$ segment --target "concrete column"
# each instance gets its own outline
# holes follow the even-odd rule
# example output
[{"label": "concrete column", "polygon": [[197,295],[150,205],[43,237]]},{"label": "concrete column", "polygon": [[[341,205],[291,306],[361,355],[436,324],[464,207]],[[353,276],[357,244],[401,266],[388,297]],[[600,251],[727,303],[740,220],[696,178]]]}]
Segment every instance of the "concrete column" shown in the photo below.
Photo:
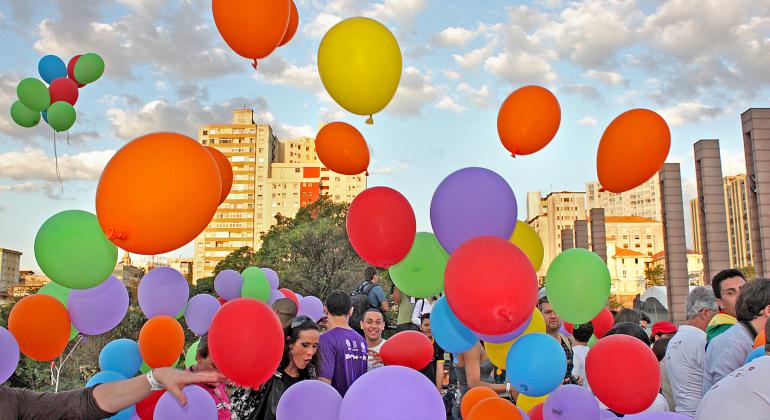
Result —
[{"label": "concrete column", "polygon": [[587,220],[575,220],[574,225],[575,247],[578,248],[588,249],[589,247],[588,225]]},{"label": "concrete column", "polygon": [[672,322],[681,323],[685,322],[685,304],[689,289],[687,265],[687,252],[685,238],[684,209],[680,168],[679,163],[665,163],[660,173],[661,211],[663,220],[665,255],[667,297],[669,314],[669,318]]},{"label": "concrete column", "polygon": [[697,204],[699,217],[700,245],[703,258],[705,284],[710,284],[713,277],[719,272],[730,267],[729,254],[729,245],[727,233],[726,212],[724,193],[724,183],[722,174],[720,153],[718,140],[700,140],[694,144],[694,151],[698,198]]},{"label": "concrete column", "polygon": [[744,137],[744,146],[746,162],[749,216],[753,251],[753,261],[757,277],[765,277],[770,275],[770,108],[752,108],[741,114]]},{"label": "concrete column", "polygon": [[605,214],[605,210],[602,208],[593,208],[589,210],[591,226],[591,243],[592,251],[601,257],[607,263],[607,250],[606,235]]},{"label": "concrete column", "polygon": [[561,229],[561,246],[563,252],[567,250],[575,247],[574,244],[573,229]]}]

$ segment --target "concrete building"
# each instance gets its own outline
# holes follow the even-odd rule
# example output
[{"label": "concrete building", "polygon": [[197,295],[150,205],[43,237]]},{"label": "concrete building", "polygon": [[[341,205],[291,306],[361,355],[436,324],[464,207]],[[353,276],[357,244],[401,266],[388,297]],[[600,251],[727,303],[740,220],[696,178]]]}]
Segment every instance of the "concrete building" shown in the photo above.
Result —
[{"label": "concrete building", "polygon": [[751,230],[750,236],[752,243],[753,261],[757,277],[766,277],[770,275],[770,108],[753,108],[748,110],[741,115],[742,128],[748,185],[748,210],[750,217],[749,226]]},{"label": "concrete building", "polygon": [[651,257],[664,249],[663,231],[663,227],[660,221],[638,216],[605,216],[607,242],[615,244],[616,248],[630,250],[645,256]]},{"label": "concrete building", "polygon": [[659,182],[657,174],[641,185],[631,190],[621,193],[613,193],[605,191],[601,191],[601,185],[597,182],[586,183],[586,188],[587,208],[605,208],[605,216],[638,216],[661,221]]},{"label": "concrete building", "polygon": [[[572,232],[575,220],[585,220],[587,216],[585,205],[585,192],[570,192],[551,192],[544,198],[540,198],[539,206],[535,205],[534,194],[528,194],[528,213],[534,213],[531,209],[537,209],[539,214],[527,221],[539,235],[544,245],[544,258],[543,263],[538,273],[539,277],[544,277],[551,262],[562,250],[562,230],[568,230]],[[575,241],[570,241],[573,247]],[[533,202],[530,208],[530,201]]]},{"label": "concrete building", "polygon": [[169,267],[174,269],[180,272],[185,278],[188,282],[194,285],[198,283],[194,279],[193,273],[194,269],[194,258],[186,258],[180,257],[178,258],[168,258],[167,262],[168,262]]},{"label": "concrete building", "polygon": [[719,140],[699,140],[693,145],[698,197],[699,223],[700,221],[701,252],[703,256],[705,275],[708,284],[715,275],[729,266],[728,240],[726,219],[722,214],[725,204],[724,190],[719,145]]},{"label": "concrete building", "polygon": [[702,251],[701,243],[700,222],[700,214],[698,202],[698,199],[691,199],[689,203],[689,208],[691,219],[691,227],[690,225],[693,241],[694,251],[698,253]]},{"label": "concrete building", "polygon": [[17,285],[20,280],[20,258],[22,253],[18,251],[2,248],[0,248],[0,292]]},{"label": "concrete building", "polygon": [[125,284],[128,284],[132,282],[139,282],[145,273],[141,268],[134,266],[130,254],[126,251],[120,261],[116,265],[113,275]]},{"label": "concrete building", "polygon": [[[688,280],[690,286],[701,285],[705,284],[703,256],[693,250],[687,250],[687,262]],[[665,268],[665,255],[664,251],[659,253],[655,254],[651,260],[651,267],[662,266]]]},{"label": "concrete building", "polygon": [[685,304],[689,289],[689,285],[687,261],[687,252],[685,236],[684,209],[680,165],[676,163],[665,163],[659,174],[661,198],[661,209],[664,233],[665,274],[667,293],[667,307],[672,309],[669,312],[669,320],[680,324],[686,321],[685,312]]},{"label": "concrete building", "polygon": [[598,208],[591,208],[589,212],[590,230],[590,237],[589,241],[591,246],[591,250],[602,258],[606,262],[608,258],[607,255],[606,227],[606,219],[604,209]]},{"label": "concrete building", "polygon": [[753,266],[753,249],[751,237],[751,219],[749,215],[748,202],[748,195],[750,193],[745,173],[733,176],[728,176],[724,178],[724,192],[726,211],[729,256],[730,266],[734,268],[740,268],[749,266]]},{"label": "concrete building", "polygon": [[589,241],[588,220],[575,220],[574,225],[574,229],[575,247],[585,249],[589,249]]}]

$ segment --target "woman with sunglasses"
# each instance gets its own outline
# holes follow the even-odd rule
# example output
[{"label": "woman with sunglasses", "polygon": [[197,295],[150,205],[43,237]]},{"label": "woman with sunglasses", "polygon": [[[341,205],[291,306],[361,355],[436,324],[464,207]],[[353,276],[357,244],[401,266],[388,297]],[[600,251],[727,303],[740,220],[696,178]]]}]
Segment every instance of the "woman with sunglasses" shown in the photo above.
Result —
[{"label": "woman with sunglasses", "polygon": [[292,319],[285,333],[285,346],[282,359],[276,372],[269,380],[258,389],[238,388],[231,398],[232,402],[233,419],[252,420],[275,420],[278,402],[285,391],[292,385],[303,380],[316,379],[320,361],[320,356],[318,350],[320,335],[320,328],[312,319],[306,316],[300,316]]}]

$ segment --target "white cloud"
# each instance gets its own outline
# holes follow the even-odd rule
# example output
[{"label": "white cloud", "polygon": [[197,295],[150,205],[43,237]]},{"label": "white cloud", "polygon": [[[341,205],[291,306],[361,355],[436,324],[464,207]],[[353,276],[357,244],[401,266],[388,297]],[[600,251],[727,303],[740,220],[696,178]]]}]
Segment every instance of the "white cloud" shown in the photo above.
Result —
[{"label": "white cloud", "polygon": [[368,171],[370,175],[391,175],[396,173],[405,172],[410,169],[410,165],[405,161],[401,160],[397,160],[381,166],[376,166],[372,168]]},{"label": "white cloud", "polygon": [[315,92],[322,89],[322,85],[316,64],[313,62],[302,66],[298,66],[282,57],[271,57],[260,63],[257,71],[254,76],[257,80],[262,80],[268,83],[286,85]]},{"label": "white cloud", "polygon": [[276,130],[277,135],[281,138],[285,138],[292,139],[302,137],[309,137],[314,138],[316,135],[316,130],[308,125],[297,126],[288,124],[279,124]]},{"label": "white cloud", "polygon": [[589,70],[583,74],[583,76],[589,78],[597,80],[609,86],[617,86],[621,84],[627,84],[627,80],[619,74],[615,72],[601,71],[593,70]]},{"label": "white cloud", "polygon": [[438,99],[441,95],[440,89],[434,85],[431,72],[425,73],[414,67],[408,67],[403,71],[400,84],[393,100],[385,109],[387,112],[397,116],[406,117],[416,117],[421,115],[421,110],[425,105]]},{"label": "white cloud", "polygon": [[670,126],[680,126],[701,121],[705,121],[715,118],[721,113],[720,109],[700,102],[690,101],[679,103],[672,107],[661,109],[659,112]]},{"label": "white cloud", "polygon": [[461,27],[448,27],[432,38],[432,42],[438,46],[447,47],[462,47],[468,44],[476,35],[474,31]]},{"label": "white cloud", "polygon": [[476,106],[480,108],[485,109],[491,107],[491,103],[490,92],[488,86],[484,85],[477,89],[475,89],[466,83],[462,82],[457,87],[457,91],[467,96],[470,101]]},{"label": "white cloud", "polygon": [[[26,148],[22,151],[11,151],[0,154],[0,173],[2,177],[17,180],[38,180],[58,182],[56,171],[57,161],[55,157],[46,155],[42,150],[33,148]],[[62,181],[77,180],[97,180],[106,164],[116,151],[112,150],[83,152],[73,155],[63,155],[58,157],[58,168]],[[33,188],[28,183],[19,185],[27,185],[18,188]]]},{"label": "white cloud", "polygon": [[448,96],[444,96],[436,105],[436,109],[448,110],[452,111],[456,113],[466,112],[467,108],[456,103],[452,97]]},{"label": "white cloud", "polygon": [[403,25],[408,27],[412,26],[418,14],[427,6],[427,0],[384,0],[383,2],[374,4],[366,10],[363,11],[363,15],[385,22]]},{"label": "white cloud", "polygon": [[515,53],[504,52],[487,59],[484,64],[484,69],[489,73],[499,77],[513,84],[538,83],[550,83],[556,80],[556,74],[547,60],[542,57],[525,52]]},{"label": "white cloud", "polygon": [[487,45],[464,54],[453,54],[452,56],[457,64],[466,69],[473,69],[479,66],[488,58],[493,54],[495,49],[494,45]]},{"label": "white cloud", "polygon": [[722,167],[723,169],[723,175],[726,176],[741,174],[746,174],[746,169],[745,152],[742,150],[729,150],[722,147],[721,152]]},{"label": "white cloud", "polygon": [[586,126],[595,127],[598,125],[598,121],[594,118],[591,116],[587,116],[577,121],[577,124]]},{"label": "white cloud", "polygon": [[449,79],[454,80],[456,81],[461,79],[462,75],[458,72],[450,69],[446,69],[442,70],[443,74]]}]

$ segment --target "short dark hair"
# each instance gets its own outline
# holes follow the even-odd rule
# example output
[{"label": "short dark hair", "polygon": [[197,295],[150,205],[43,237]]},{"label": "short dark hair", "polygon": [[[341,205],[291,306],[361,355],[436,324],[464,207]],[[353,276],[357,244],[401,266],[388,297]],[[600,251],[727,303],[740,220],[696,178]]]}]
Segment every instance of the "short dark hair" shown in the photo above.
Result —
[{"label": "short dark hair", "polygon": [[660,362],[665,356],[668,344],[672,337],[663,337],[656,340],[652,345],[652,349],[655,354],[658,361]]},{"label": "short dark hair", "polygon": [[330,315],[335,316],[345,316],[349,314],[352,307],[351,299],[346,293],[340,290],[334,290],[326,297],[325,305]]},{"label": "short dark hair", "polygon": [[207,337],[207,333],[205,334],[204,334],[200,337],[198,346],[197,351],[197,356],[199,356],[203,359],[207,358],[209,354],[209,349]]},{"label": "short dark hair", "polygon": [[745,280],[745,276],[740,270],[734,269],[727,269],[721,271],[714,276],[711,283],[714,294],[716,298],[721,299],[721,284],[724,280],[735,277],[739,277]]},{"label": "short dark hair", "polygon": [[594,330],[592,323],[589,322],[584,324],[578,325],[573,326],[573,335],[576,340],[580,342],[588,342],[593,334]]},{"label": "short dark hair", "polygon": [[628,322],[620,322],[611,328],[605,335],[604,337],[617,334],[628,335],[637,338],[643,342],[649,347],[651,343],[649,338],[645,331],[638,323]]},{"label": "short dark hair", "polygon": [[364,273],[364,280],[367,281],[371,281],[377,273],[377,269],[371,266],[369,266],[365,268]]},{"label": "short dark hair", "polygon": [[742,289],[736,304],[736,313],[738,321],[750,321],[756,318],[763,309],[770,304],[770,279],[762,278],[757,278],[747,283]]},{"label": "short dark hair", "polygon": [[641,323],[641,317],[639,313],[632,309],[623,308],[615,315],[614,319],[616,324],[626,322],[634,323],[638,325]]},{"label": "short dark hair", "polygon": [[650,317],[643,311],[637,310],[641,318],[641,320],[647,322],[648,324],[652,322]]},{"label": "short dark hair", "polygon": [[366,314],[371,312],[380,314],[383,318],[384,320],[384,315],[381,310],[380,310],[376,308],[369,308],[365,311],[364,311],[361,317],[362,322],[365,319],[366,315]]},{"label": "short dark hair", "polygon": [[[291,357],[291,347],[299,338],[301,331],[311,330],[316,331],[320,334],[320,327],[313,320],[308,317],[298,317],[291,320],[290,325],[285,331],[285,343],[283,355],[279,367],[284,368],[289,365]],[[300,371],[301,377],[308,379],[314,375],[320,368],[320,349],[318,349],[305,369]],[[313,367],[311,372],[310,366]],[[294,327],[290,327],[293,323]]]},{"label": "short dark hair", "polygon": [[424,322],[424,320],[428,319],[429,321],[430,317],[430,313],[425,313],[420,316],[420,323]]}]

